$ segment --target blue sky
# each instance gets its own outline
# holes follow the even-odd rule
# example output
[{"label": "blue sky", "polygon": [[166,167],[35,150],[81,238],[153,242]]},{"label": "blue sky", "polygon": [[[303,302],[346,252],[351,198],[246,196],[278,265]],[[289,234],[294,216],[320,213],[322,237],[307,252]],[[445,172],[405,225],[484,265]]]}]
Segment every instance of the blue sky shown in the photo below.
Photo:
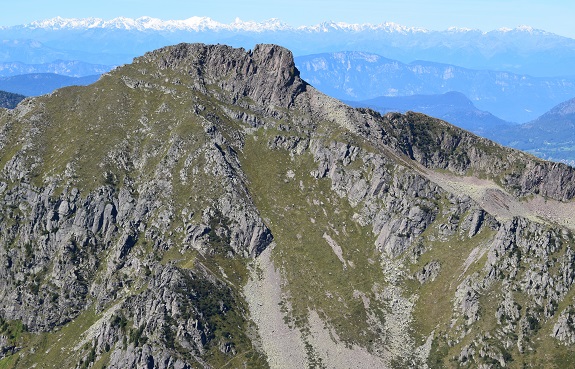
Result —
[{"label": "blue sky", "polygon": [[0,26],[9,26],[59,16],[72,18],[95,17],[110,19],[120,16],[132,17],[149,16],[164,19],[184,19],[194,16],[206,16],[223,23],[231,23],[237,16],[243,20],[261,21],[272,18],[278,18],[293,26],[316,24],[325,21],[342,21],[350,23],[382,23],[388,21],[407,26],[420,27],[435,30],[444,30],[451,26],[475,28],[487,31],[503,27],[513,28],[522,25],[529,25],[575,39],[575,1],[571,0],[377,0],[286,0],[282,1],[270,0],[246,0],[242,1],[220,0],[89,0],[85,1],[71,0],[16,0],[4,5],[0,17]]}]

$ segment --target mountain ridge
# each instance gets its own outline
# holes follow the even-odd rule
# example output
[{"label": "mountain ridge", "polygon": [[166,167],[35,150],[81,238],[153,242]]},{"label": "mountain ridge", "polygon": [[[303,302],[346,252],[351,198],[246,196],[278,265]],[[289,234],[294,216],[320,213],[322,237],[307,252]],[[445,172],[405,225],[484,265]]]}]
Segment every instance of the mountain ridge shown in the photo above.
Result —
[{"label": "mountain ridge", "polygon": [[575,275],[574,224],[575,169],[492,143],[439,120],[418,113],[382,115],[368,109],[354,109],[318,91],[302,79],[289,50],[273,45],[256,45],[251,51],[222,45],[180,44],[152,51],[108,73],[90,86],[61,88],[50,95],[24,100],[15,110],[0,110],[0,264],[0,341],[1,363],[10,369],[57,365],[63,368],[90,367],[207,368],[231,365],[240,367],[325,366],[428,367],[472,365],[536,365],[565,367],[573,364]]},{"label": "mountain ridge", "polygon": [[327,21],[314,25],[293,27],[277,18],[272,18],[261,22],[251,21],[243,21],[237,17],[232,23],[223,23],[216,21],[209,17],[194,16],[183,20],[165,20],[146,16],[137,18],[119,17],[108,20],[100,18],[70,18],[56,17],[32,22],[28,24],[2,27],[3,29],[14,27],[57,29],[69,28],[84,29],[96,28],[131,29],[143,30],[147,29],[160,30],[193,30],[198,31],[210,29],[215,30],[222,29],[229,30],[262,31],[297,30],[311,32],[325,32],[329,30],[339,30],[354,31],[375,30],[394,31],[399,33],[416,32],[422,33],[439,32],[454,32],[458,33],[469,32],[486,34],[491,32],[498,33],[518,32],[535,33],[551,35],[552,33],[525,25],[514,28],[501,28],[490,31],[481,31],[477,29],[450,27],[442,31],[434,31],[419,27],[408,27],[392,22],[387,22],[376,24],[366,23],[365,24]]}]

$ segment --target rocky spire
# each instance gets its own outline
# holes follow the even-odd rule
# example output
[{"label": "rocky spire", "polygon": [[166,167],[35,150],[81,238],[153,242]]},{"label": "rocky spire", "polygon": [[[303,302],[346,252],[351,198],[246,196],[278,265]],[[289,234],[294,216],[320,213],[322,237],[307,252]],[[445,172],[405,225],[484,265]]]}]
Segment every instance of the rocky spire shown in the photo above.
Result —
[{"label": "rocky spire", "polygon": [[242,96],[246,96],[261,104],[288,107],[293,104],[295,96],[306,88],[306,84],[299,76],[291,51],[277,45],[257,44],[253,50],[247,51],[242,48],[234,48],[224,45],[187,44],[183,43],[167,47],[145,54],[143,57],[135,59],[135,63],[144,61],[149,62],[155,62],[160,69],[172,69],[180,72],[184,72],[197,82],[194,86],[203,92],[211,85],[216,85],[228,94],[233,102]]}]

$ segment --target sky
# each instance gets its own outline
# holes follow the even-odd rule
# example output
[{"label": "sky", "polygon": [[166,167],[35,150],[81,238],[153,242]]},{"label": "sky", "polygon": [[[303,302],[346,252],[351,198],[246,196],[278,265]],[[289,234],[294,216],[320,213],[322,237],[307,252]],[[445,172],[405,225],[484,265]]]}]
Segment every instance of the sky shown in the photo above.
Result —
[{"label": "sky", "polygon": [[243,0],[96,0],[79,1],[75,0],[19,0],[9,2],[0,13],[0,26],[11,26],[54,17],[76,18],[95,17],[107,20],[121,16],[133,18],[148,16],[163,19],[185,19],[194,16],[206,16],[222,23],[231,23],[237,18],[247,21],[255,21],[259,22],[273,18],[277,18],[292,26],[313,25],[326,21],[378,24],[388,22],[393,22],[404,26],[417,27],[433,30],[444,30],[450,27],[470,28],[488,31],[500,28],[513,28],[525,25],[555,33],[564,36],[575,38],[575,1],[571,0],[355,0]]}]

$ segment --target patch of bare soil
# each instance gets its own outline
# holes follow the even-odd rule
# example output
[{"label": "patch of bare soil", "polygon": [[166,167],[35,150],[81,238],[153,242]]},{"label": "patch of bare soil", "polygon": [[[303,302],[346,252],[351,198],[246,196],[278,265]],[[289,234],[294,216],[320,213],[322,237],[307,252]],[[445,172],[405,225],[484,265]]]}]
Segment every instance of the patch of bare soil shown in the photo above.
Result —
[{"label": "patch of bare soil", "polygon": [[282,282],[280,273],[276,269],[271,259],[272,247],[270,246],[255,259],[250,278],[244,289],[244,294],[249,306],[251,318],[257,326],[262,348],[267,357],[270,368],[303,368],[308,366],[308,362],[303,339],[301,333],[298,329],[289,327],[284,320],[284,314],[281,310],[282,294],[281,286]]},{"label": "patch of bare soil", "polygon": [[335,332],[327,327],[315,311],[310,311],[309,317],[310,331],[310,335],[309,339],[315,350],[322,360],[322,363],[328,368],[354,368],[358,369],[369,368],[380,368],[382,369],[390,367],[389,361],[374,355],[369,352],[364,348],[354,345],[350,346],[340,341]]},{"label": "patch of bare soil", "polygon": [[575,231],[575,202],[563,202],[545,198],[539,195],[533,196],[526,200],[520,200],[492,181],[472,177],[458,176],[452,174],[435,172],[424,168],[420,168],[424,175],[449,192],[467,195],[475,201],[486,211],[500,221],[505,221],[517,215],[541,223],[554,223]]}]

